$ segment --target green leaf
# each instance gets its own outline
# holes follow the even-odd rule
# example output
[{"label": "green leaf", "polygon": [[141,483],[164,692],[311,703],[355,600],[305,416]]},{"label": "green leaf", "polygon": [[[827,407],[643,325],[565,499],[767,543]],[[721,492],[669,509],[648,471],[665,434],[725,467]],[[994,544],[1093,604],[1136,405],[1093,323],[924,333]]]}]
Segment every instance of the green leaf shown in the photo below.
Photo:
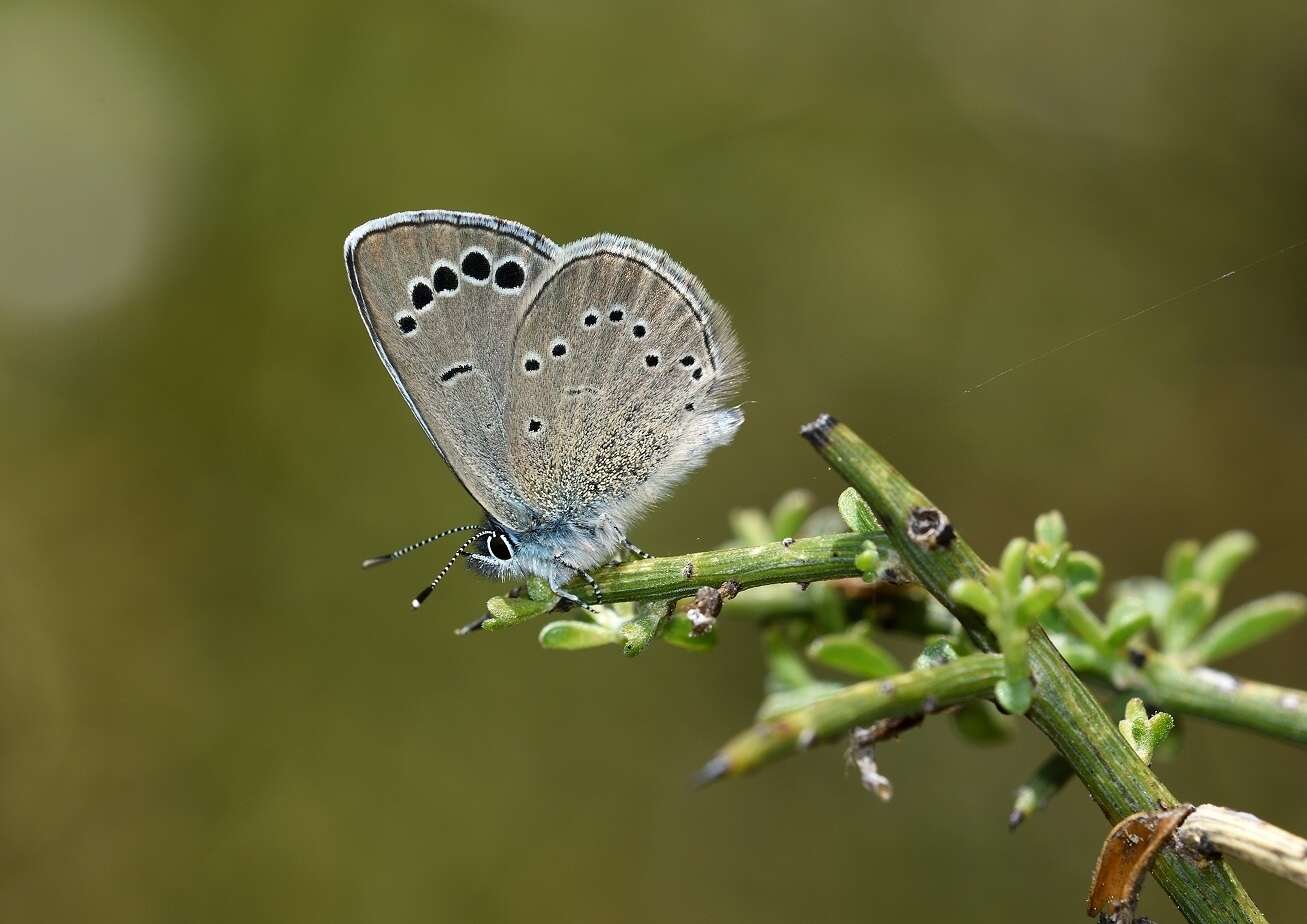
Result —
[{"label": "green leaf", "polygon": [[825,682],[814,682],[802,687],[774,692],[766,696],[760,706],[756,716],[757,720],[764,721],[776,718],[794,710],[804,708],[844,689],[843,685]]},{"label": "green leaf", "polygon": [[1264,641],[1302,619],[1307,610],[1307,598],[1297,594],[1278,594],[1252,601],[1229,612],[1209,628],[1186,652],[1186,659],[1197,664],[1207,663],[1224,658]]},{"label": "green leaf", "polygon": [[1036,812],[1042,810],[1075,774],[1073,767],[1060,753],[1054,753],[1042,763],[1017,791],[1013,809],[1009,816],[1009,828],[1015,828]]},{"label": "green leaf", "polygon": [[843,631],[847,625],[846,612],[847,598],[832,589],[829,585],[820,584],[804,592],[809,604],[810,627],[817,634],[834,634]]},{"label": "green leaf", "polygon": [[872,679],[899,673],[902,667],[889,652],[869,640],[867,631],[860,625],[843,633],[822,636],[814,640],[807,648],[807,655],[812,661],[845,673]]},{"label": "green leaf", "polygon": [[629,657],[633,657],[641,653],[657,638],[663,623],[664,616],[671,608],[671,601],[643,601],[635,605],[635,616],[621,627],[620,634],[623,641],[623,654]]},{"label": "green leaf", "polygon": [[664,642],[683,649],[700,652],[710,650],[717,644],[718,635],[716,631],[708,632],[698,635],[693,634],[693,623],[680,611],[674,613],[668,620],[662,636]]},{"label": "green leaf", "polygon": [[528,598],[540,602],[548,601],[554,606],[559,598],[550,587],[548,581],[540,577],[532,575],[528,577],[526,585]]},{"label": "green leaf", "polygon": [[1104,627],[1098,618],[1079,597],[1072,594],[1064,594],[1057,604],[1057,611],[1067,627],[1101,654],[1109,654],[1110,650],[1106,644]]},{"label": "green leaf", "polygon": [[1109,613],[1109,626],[1104,642],[1106,647],[1112,652],[1117,652],[1138,634],[1149,628],[1152,623],[1152,615],[1136,603],[1132,602],[1121,606],[1115,606]]},{"label": "green leaf", "polygon": [[813,685],[815,681],[799,654],[785,636],[782,627],[775,627],[767,631],[764,636],[764,646],[767,665],[767,675],[765,681],[765,689],[770,693],[803,688]]},{"label": "green leaf", "polygon": [[772,508],[770,520],[772,536],[779,538],[793,537],[797,536],[812,507],[813,497],[809,492],[802,490],[793,490],[783,495]]},{"label": "green leaf", "polygon": [[1034,581],[1026,581],[1017,600],[1017,618],[1021,625],[1028,626],[1053,606],[1063,593],[1063,582],[1054,576],[1047,576]]},{"label": "green leaf", "polygon": [[620,641],[618,634],[597,624],[586,622],[565,620],[552,622],[543,627],[539,635],[539,643],[543,648],[555,650],[578,650],[614,644]]},{"label": "green leaf", "polygon": [[762,511],[753,508],[731,510],[729,520],[733,533],[738,540],[746,546],[754,546],[768,544],[778,538],[772,531],[771,524]]},{"label": "green leaf", "polygon": [[949,594],[951,598],[961,605],[966,606],[985,616],[987,620],[995,619],[999,611],[999,604],[993,593],[977,580],[965,578],[954,581],[949,587]]},{"label": "green leaf", "polygon": [[1130,595],[1121,595],[1114,600],[1106,615],[1106,625],[1110,631],[1127,622],[1133,622],[1139,612],[1147,613],[1147,609],[1141,597]]},{"label": "green leaf", "polygon": [[1050,636],[1056,647],[1070,666],[1077,672],[1096,671],[1104,669],[1106,665],[1103,656],[1091,646],[1070,633]]},{"label": "green leaf", "polygon": [[956,660],[959,656],[954,646],[948,638],[934,638],[927,641],[922,651],[914,661],[912,666],[913,670],[935,667]]},{"label": "green leaf", "polygon": [[1174,587],[1178,587],[1195,576],[1195,564],[1202,547],[1196,540],[1183,540],[1175,543],[1168,549],[1164,562],[1164,575],[1167,581]]},{"label": "green leaf", "polygon": [[1146,708],[1141,698],[1137,697],[1132,697],[1127,702],[1124,710],[1125,722],[1132,724],[1146,722],[1148,716]]},{"label": "green leaf", "polygon": [[1096,556],[1084,551],[1073,551],[1066,558],[1061,575],[1066,582],[1070,591],[1082,599],[1087,599],[1097,593],[1100,586],[1104,568]]},{"label": "green leaf", "polygon": [[955,728],[963,738],[975,744],[986,745],[999,743],[1008,739],[1011,735],[1010,720],[997,712],[989,702],[974,700],[966,703],[952,713]]},{"label": "green leaf", "polygon": [[1158,711],[1148,721],[1148,726],[1150,753],[1155,752],[1166,740],[1175,726],[1175,718],[1168,713]]},{"label": "green leaf", "polygon": [[634,605],[629,603],[623,603],[614,605],[596,606],[590,608],[587,614],[591,620],[599,625],[619,633],[622,627],[633,617]]},{"label": "green leaf", "polygon": [[872,511],[865,501],[853,487],[845,489],[838,498],[837,505],[841,516],[850,530],[859,533],[866,533],[879,530],[879,525]]},{"label": "green leaf", "polygon": [[1164,712],[1158,712],[1149,718],[1142,699],[1135,697],[1128,701],[1125,708],[1125,718],[1117,724],[1123,736],[1145,764],[1150,764],[1155,750],[1160,747],[1170,733],[1175,724],[1172,716]]},{"label": "green leaf", "polygon": [[1041,576],[1059,573],[1063,567],[1064,560],[1070,548],[1067,544],[1049,545],[1042,543],[1035,543],[1030,545],[1027,554],[1027,564],[1032,575]]},{"label": "green leaf", "polygon": [[869,540],[864,542],[861,550],[855,558],[854,565],[862,573],[863,579],[869,583],[874,583],[877,579],[877,574],[881,560],[879,551],[874,543]]},{"label": "green leaf", "polygon": [[1177,759],[1182,749],[1185,737],[1184,733],[1185,727],[1183,717],[1173,718],[1174,724],[1166,738],[1155,749],[1153,755],[1154,762],[1167,762]]},{"label": "green leaf", "polygon": [[1113,606],[1118,605],[1127,600],[1132,600],[1152,615],[1154,628],[1160,638],[1165,628],[1166,616],[1174,596],[1174,588],[1163,580],[1151,577],[1135,577],[1118,582],[1114,587]]},{"label": "green leaf", "polygon": [[1162,647],[1166,652],[1178,651],[1189,645],[1193,640],[1214,618],[1219,597],[1217,587],[1203,581],[1195,579],[1185,583],[1177,590],[1166,613],[1161,634]]},{"label": "green leaf", "polygon": [[1015,597],[1020,588],[1021,580],[1025,573],[1025,568],[1028,545],[1027,540],[1018,537],[1013,539],[1009,542],[1001,556],[999,571],[1002,581],[1002,586],[1010,597]]},{"label": "green leaf", "polygon": [[1198,556],[1194,566],[1195,577],[1215,587],[1222,587],[1230,578],[1238,567],[1252,555],[1256,548],[1256,541],[1252,534],[1242,530],[1233,530],[1225,533],[1212,540]]},{"label": "green leaf", "polygon": [[1000,705],[1009,713],[1015,715],[1023,715],[1029,708],[1032,696],[1032,686],[1029,678],[1000,680],[996,685],[995,690],[996,697]]},{"label": "green leaf", "polygon": [[553,610],[557,602],[557,597],[544,601],[534,600],[528,597],[518,597],[514,598],[498,596],[487,601],[486,608],[490,616],[482,625],[483,630],[492,631],[505,628],[518,623],[544,614]]},{"label": "green leaf", "polygon": [[1054,510],[1038,516],[1035,521],[1034,534],[1037,541],[1050,546],[1062,544],[1067,540],[1067,529],[1065,521],[1060,511]]}]

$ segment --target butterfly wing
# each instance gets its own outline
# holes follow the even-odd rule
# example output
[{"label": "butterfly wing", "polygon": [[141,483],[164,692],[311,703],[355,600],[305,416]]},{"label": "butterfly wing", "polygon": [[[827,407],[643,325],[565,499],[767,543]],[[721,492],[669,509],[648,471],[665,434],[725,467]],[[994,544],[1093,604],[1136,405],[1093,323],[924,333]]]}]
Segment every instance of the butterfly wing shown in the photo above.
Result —
[{"label": "butterfly wing", "polygon": [[633,239],[601,235],[567,245],[524,309],[512,346],[504,421],[510,473],[518,492],[544,522],[611,523],[620,529],[704,460],[709,450],[730,440],[743,418],[739,409],[725,406],[744,373],[743,359],[725,312],[711,300],[698,281],[661,251]]},{"label": "butterfly wing", "polygon": [[363,224],[348,236],[345,246],[345,263],[356,302],[380,358],[427,435],[471,495],[487,512],[511,528],[524,528],[534,517],[518,498],[503,465],[508,453],[504,427],[504,391],[513,332],[529,295],[555,263],[560,250],[556,244],[522,225],[483,215],[443,211],[404,212]]}]

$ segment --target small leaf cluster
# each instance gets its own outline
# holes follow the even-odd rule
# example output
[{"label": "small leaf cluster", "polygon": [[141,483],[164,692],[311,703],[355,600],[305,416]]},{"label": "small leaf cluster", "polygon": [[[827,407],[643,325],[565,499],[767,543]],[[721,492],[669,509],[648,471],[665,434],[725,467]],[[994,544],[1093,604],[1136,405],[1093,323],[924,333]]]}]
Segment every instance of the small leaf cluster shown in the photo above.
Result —
[{"label": "small leaf cluster", "polygon": [[1037,577],[1026,569],[1031,545],[1026,539],[1017,538],[1008,543],[1001,558],[999,569],[989,572],[984,581],[968,578],[955,581],[948,590],[953,599],[981,614],[995,637],[1006,664],[1006,677],[996,685],[995,694],[1000,705],[1011,714],[1023,714],[1029,708],[1032,694],[1028,656],[1029,628],[1063,596],[1066,585],[1062,577],[1050,572]]},{"label": "small leaf cluster", "polygon": [[1159,651],[1184,667],[1202,666],[1230,656],[1270,638],[1307,616],[1307,598],[1295,593],[1278,593],[1245,603],[1221,615],[1221,602],[1227,585],[1240,566],[1248,560],[1257,548],[1255,538],[1246,531],[1229,531],[1203,545],[1191,539],[1174,543],[1165,555],[1162,578],[1136,578],[1119,584],[1109,616],[1109,624],[1115,614],[1127,614],[1151,631]]},{"label": "small leaf cluster", "polygon": [[[575,618],[552,621],[543,627],[538,640],[545,649],[572,651],[612,645],[621,646],[623,653],[632,656],[642,653],[657,637],[674,646],[696,651],[712,649],[716,642],[715,635],[695,635],[683,606],[674,609],[669,601],[649,601],[574,609]],[[494,597],[487,601],[487,617],[479,627],[488,631],[501,630],[554,611],[565,603],[542,578],[530,577],[524,587],[509,595]]]},{"label": "small leaf cluster", "polygon": [[[850,530],[857,533],[869,533],[880,528],[875,516],[859,493],[854,488],[847,488],[839,495],[837,506],[841,518]],[[876,583],[885,579],[887,568],[894,566],[894,562],[883,559],[879,549],[872,541],[866,540],[855,559],[855,565],[861,573],[863,580],[868,583]]]},{"label": "small leaf cluster", "polygon": [[1027,564],[1033,576],[1059,578],[1065,590],[1040,620],[1072,667],[1108,678],[1118,687],[1127,686],[1138,672],[1130,657],[1148,653],[1150,636],[1157,651],[1180,667],[1195,667],[1228,656],[1260,642],[1286,628],[1307,614],[1307,599],[1298,594],[1276,594],[1247,603],[1217,619],[1225,585],[1255,549],[1255,539],[1245,531],[1230,531],[1203,545],[1189,539],[1175,544],[1166,556],[1163,578],[1132,578],[1117,585],[1105,617],[1100,618],[1088,604],[1102,586],[1103,568],[1096,556],[1070,547],[1065,519],[1056,510],[1036,518],[1034,540],[1027,548]]},{"label": "small leaf cluster", "polygon": [[1118,723],[1120,731],[1142,761],[1146,764],[1151,764],[1154,752],[1160,748],[1176,725],[1174,719],[1169,713],[1158,711],[1150,717],[1141,698],[1135,697],[1128,701],[1125,708],[1125,718]]}]

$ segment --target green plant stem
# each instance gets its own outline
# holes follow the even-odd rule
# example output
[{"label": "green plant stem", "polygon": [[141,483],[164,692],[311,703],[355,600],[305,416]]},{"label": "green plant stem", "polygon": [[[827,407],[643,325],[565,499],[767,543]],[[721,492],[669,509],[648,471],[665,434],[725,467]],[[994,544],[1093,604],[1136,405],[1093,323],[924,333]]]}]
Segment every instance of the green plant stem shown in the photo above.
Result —
[{"label": "green plant stem", "polygon": [[1009,828],[1014,829],[1027,818],[1044,808],[1053,797],[1057,795],[1074,774],[1074,769],[1061,754],[1055,752],[1041,764],[1031,776],[1016,792],[1013,809],[1009,816]]},{"label": "green plant stem", "polygon": [[[1177,715],[1193,716],[1256,732],[1297,744],[1307,745],[1307,691],[1267,684],[1204,667],[1192,668],[1177,663],[1166,655],[1144,651],[1145,666],[1122,677],[1111,677],[1110,662],[1091,663],[1080,673],[1127,695],[1140,697],[1150,704]],[[888,631],[923,637],[940,632],[940,627],[923,622],[924,606],[906,591],[896,596],[887,596],[877,601],[878,610],[872,617],[878,626]],[[850,619],[858,618],[864,607],[862,601],[850,600],[845,606]]]},{"label": "green plant stem", "polygon": [[[635,560],[597,570],[591,575],[602,590],[604,603],[645,600],[663,600],[691,596],[702,586],[718,586],[730,580],[738,583],[741,589],[777,583],[819,581],[860,575],[854,561],[865,541],[873,541],[886,555],[890,549],[884,533],[849,533],[777,542],[753,547],[710,551],[679,556]],[[565,588],[588,603],[597,603],[593,588],[583,579],[576,579]]]},{"label": "green plant stem", "polygon": [[1152,705],[1179,714],[1193,715],[1275,736],[1300,744],[1307,744],[1307,692],[1247,680],[1208,668],[1187,669],[1173,664],[1164,656],[1151,657],[1140,672],[1140,683],[1128,688]]},{"label": "green plant stem", "polygon": [[[1070,763],[1109,821],[1114,824],[1132,813],[1179,804],[1177,799],[1135,754],[1085,686],[1066,663],[1040,627],[1032,629],[1029,648],[1035,693],[1028,716]],[[802,431],[823,458],[865,498],[899,555],[926,588],[958,618],[979,649],[994,651],[994,641],[980,614],[957,605],[946,591],[952,581],[962,578],[983,579],[989,568],[959,535],[930,549],[910,540],[905,527],[913,509],[934,506],[894,468],[846,427],[825,416]],[[1160,852],[1151,872],[1190,922],[1261,922],[1265,919],[1224,862],[1198,866],[1168,847]]]},{"label": "green plant stem", "polygon": [[775,719],[760,722],[730,740],[699,773],[701,783],[729,776],[738,776],[782,756],[840,736],[853,727],[883,718],[939,709],[987,694],[1004,675],[1003,657],[995,654],[972,654],[941,665],[909,671],[881,679],[855,683]]},{"label": "green plant stem", "polygon": [[[870,538],[885,555],[894,548],[884,533],[862,534],[851,533],[795,540],[789,547],[779,542],[756,547],[721,550],[681,556],[631,561],[594,572],[606,602],[666,599],[693,595],[698,587],[735,580],[744,588],[780,583],[859,577],[854,560],[864,540]],[[1159,707],[1177,714],[1197,716],[1307,745],[1307,692],[1255,682],[1202,668],[1190,669],[1173,664],[1164,655],[1150,655],[1145,669],[1132,675],[1119,691],[1138,696]],[[851,598],[844,604],[850,619],[869,617],[882,629],[916,635],[939,633],[947,629],[930,619],[920,591],[905,585],[870,598]],[[725,615],[757,616],[746,600],[722,609]],[[594,600],[593,590],[582,580],[569,587],[589,602]],[[795,614],[806,612],[809,606],[796,593]],[[1107,673],[1089,667],[1095,677],[1110,683]],[[781,612],[771,603],[762,611],[773,616]],[[691,577],[683,576],[686,564],[695,566]]]}]

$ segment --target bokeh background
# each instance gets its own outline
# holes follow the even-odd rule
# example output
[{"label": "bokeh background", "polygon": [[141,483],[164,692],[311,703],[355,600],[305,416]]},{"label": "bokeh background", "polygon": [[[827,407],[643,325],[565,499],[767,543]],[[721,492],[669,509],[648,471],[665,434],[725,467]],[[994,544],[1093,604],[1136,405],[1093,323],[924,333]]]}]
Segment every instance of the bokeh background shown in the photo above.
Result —
[{"label": "bokeh background", "polygon": [[[568,656],[539,650],[533,628],[460,640],[449,630],[476,615],[493,587],[461,572],[415,617],[407,602],[443,559],[438,553],[364,575],[359,559],[476,515],[396,395],[361,327],[343,275],[340,243],[355,223],[396,210],[439,206],[503,214],[563,242],[602,229],[639,236],[673,252],[731,309],[751,362],[746,427],[633,536],[653,551],[684,552],[723,541],[728,512],[801,486],[832,500],[840,486],[795,432],[821,410],[848,420],[938,500],[986,555],[1054,505],[1115,577],[1154,572],[1169,540],[1247,526],[1264,541],[1230,600],[1307,586],[1304,467],[1307,456],[1307,247],[1281,255],[967,393],[984,378],[1307,237],[1307,5],[1279,0],[1238,3],[635,3],[233,2],[218,4],[40,1],[0,5],[0,905],[5,921],[790,921],[1079,919],[1103,820],[1077,786],[1013,836],[1003,826],[1012,790],[1047,750],[1029,725],[1002,749],[973,751],[937,722],[882,751],[898,793],[888,806],[864,794],[833,747],[704,792],[688,787],[689,773],[752,715],[762,678],[754,628],[726,622],[710,656],[660,647],[632,662],[609,649]],[[1307,830],[1302,750],[1194,721],[1183,754],[1160,772],[1183,798],[1228,803]],[[1307,628],[1229,664],[1267,681],[1307,686]],[[1240,870],[1271,919],[1302,919],[1307,899],[1288,885]],[[1179,917],[1153,883],[1144,910],[1165,923]]]}]

